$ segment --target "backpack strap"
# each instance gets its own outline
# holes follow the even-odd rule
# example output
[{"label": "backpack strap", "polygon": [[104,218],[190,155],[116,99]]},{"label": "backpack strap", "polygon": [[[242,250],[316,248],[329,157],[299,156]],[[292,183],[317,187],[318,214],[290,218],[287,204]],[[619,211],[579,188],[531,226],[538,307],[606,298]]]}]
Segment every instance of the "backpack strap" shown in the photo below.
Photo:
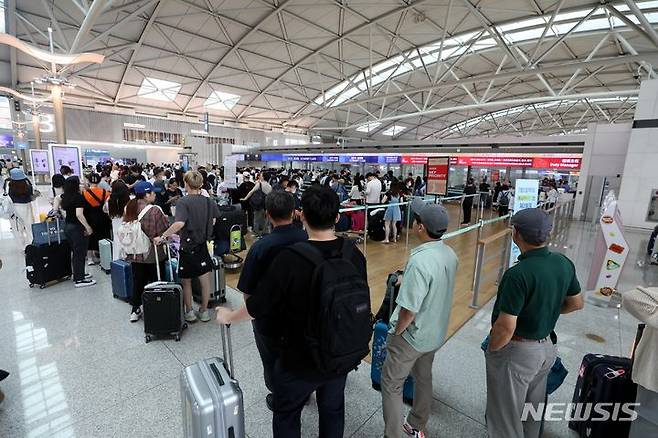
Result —
[{"label": "backpack strap", "polygon": [[[88,189],[86,191],[97,203],[98,201],[99,206],[102,206],[103,202],[102,200],[97,197],[97,196],[92,190]],[[103,188],[103,200],[105,197],[105,191]]]},{"label": "backpack strap", "polygon": [[316,267],[323,263],[325,260],[325,258],[321,251],[316,248],[311,244],[306,241],[298,242],[288,247],[292,250],[292,251],[299,255],[308,260]]},{"label": "backpack strap", "polygon": [[149,204],[145,206],[139,214],[137,220],[137,221],[141,221],[141,220],[151,208],[155,207],[154,206],[153,204]]}]

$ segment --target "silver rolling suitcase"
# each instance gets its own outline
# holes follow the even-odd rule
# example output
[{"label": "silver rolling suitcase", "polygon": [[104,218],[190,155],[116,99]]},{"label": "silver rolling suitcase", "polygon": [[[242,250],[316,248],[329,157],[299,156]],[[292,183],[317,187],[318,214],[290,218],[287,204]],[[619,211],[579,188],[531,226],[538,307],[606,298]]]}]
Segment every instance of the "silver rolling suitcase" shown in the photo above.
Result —
[{"label": "silver rolling suitcase", "polygon": [[108,239],[103,239],[98,242],[99,248],[100,262],[100,266],[101,270],[107,274],[111,274],[111,264],[113,260],[113,242]]},{"label": "silver rolling suitcase", "polygon": [[[226,291],[225,264],[222,258],[217,256],[212,256],[213,268],[211,282],[211,287],[209,303],[220,304],[226,303]],[[192,285],[193,299],[197,302],[201,303],[201,285],[198,279],[192,279]]]},{"label": "silver rolling suitcase", "polygon": [[243,394],[233,374],[233,355],[230,334],[230,326],[221,325],[221,332],[224,360],[216,357],[202,360],[185,368],[182,372],[180,377],[184,438],[245,438]]}]

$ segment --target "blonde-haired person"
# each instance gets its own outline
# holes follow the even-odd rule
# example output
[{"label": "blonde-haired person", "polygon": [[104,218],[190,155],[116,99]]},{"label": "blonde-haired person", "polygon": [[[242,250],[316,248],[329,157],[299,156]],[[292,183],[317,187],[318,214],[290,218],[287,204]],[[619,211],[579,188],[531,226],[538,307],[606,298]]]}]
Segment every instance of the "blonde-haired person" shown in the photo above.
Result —
[{"label": "blonde-haired person", "polygon": [[193,278],[199,278],[202,289],[202,298],[198,318],[205,323],[210,320],[208,305],[211,284],[210,277],[213,267],[212,259],[207,246],[207,241],[211,239],[215,220],[219,215],[219,210],[215,202],[201,194],[203,183],[203,176],[197,171],[187,171],[184,176],[184,182],[186,195],[177,201],[174,222],[161,236],[154,239],[155,244],[159,244],[174,234],[179,234],[181,243],[178,265],[178,275],[181,280],[184,294],[185,312],[185,318],[187,322],[194,322],[198,319],[193,307],[192,292],[192,282]]}]

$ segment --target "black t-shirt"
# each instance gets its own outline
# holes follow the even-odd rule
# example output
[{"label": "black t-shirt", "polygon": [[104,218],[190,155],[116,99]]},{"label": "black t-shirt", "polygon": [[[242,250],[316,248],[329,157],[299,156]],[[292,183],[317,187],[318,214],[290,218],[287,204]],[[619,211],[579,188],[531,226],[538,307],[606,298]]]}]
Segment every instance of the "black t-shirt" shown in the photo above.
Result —
[{"label": "black t-shirt", "polygon": [[76,215],[76,208],[83,208],[84,210],[86,204],[84,196],[80,193],[69,195],[62,195],[62,199],[61,206],[66,212],[66,217],[65,222],[72,224],[82,225],[78,219]]},{"label": "black t-shirt", "polygon": [[[314,267],[310,261],[286,247],[274,259],[259,284],[256,293],[247,299],[246,304],[249,314],[256,319],[268,318],[272,323],[271,327],[277,331],[268,333],[270,337],[282,340],[281,363],[289,371],[302,376],[311,377],[318,375],[304,343],[303,332],[307,321],[312,278]],[[344,239],[339,237],[331,241],[309,241],[312,245],[323,253],[326,258],[342,249]],[[367,270],[365,257],[356,247],[352,254],[352,263],[367,282]]]},{"label": "black t-shirt", "polygon": [[182,191],[178,187],[173,191],[168,189],[162,193],[162,204],[158,204],[156,199],[156,204],[160,206],[165,214],[165,215],[170,216],[171,214],[171,206],[176,203],[167,203],[173,198],[177,197],[182,197],[183,195]]},{"label": "black t-shirt", "polygon": [[479,185],[479,191],[482,192],[489,192],[490,189],[490,185],[487,183],[484,182]]}]

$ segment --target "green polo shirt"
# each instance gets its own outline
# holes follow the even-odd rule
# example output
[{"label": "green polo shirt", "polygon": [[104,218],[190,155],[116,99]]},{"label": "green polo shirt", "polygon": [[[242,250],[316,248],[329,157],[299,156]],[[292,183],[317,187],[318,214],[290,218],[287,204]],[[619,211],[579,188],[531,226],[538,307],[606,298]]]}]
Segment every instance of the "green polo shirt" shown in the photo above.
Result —
[{"label": "green polo shirt", "polygon": [[518,263],[506,271],[498,288],[498,292],[492,315],[492,326],[501,312],[511,315],[517,316],[517,326],[514,334],[527,339],[542,339],[548,336],[554,328],[559,317],[562,304],[566,297],[576,295],[581,291],[574,265],[567,257],[559,253],[552,253],[545,247],[528,251],[518,257]]},{"label": "green polo shirt", "polygon": [[389,333],[394,333],[401,306],[415,313],[415,319],[402,334],[403,338],[418,352],[428,352],[438,349],[444,342],[450,315],[458,260],[453,250],[441,241],[431,241],[423,244],[412,250],[405,269],[399,293],[396,301],[397,305],[391,317]]}]

